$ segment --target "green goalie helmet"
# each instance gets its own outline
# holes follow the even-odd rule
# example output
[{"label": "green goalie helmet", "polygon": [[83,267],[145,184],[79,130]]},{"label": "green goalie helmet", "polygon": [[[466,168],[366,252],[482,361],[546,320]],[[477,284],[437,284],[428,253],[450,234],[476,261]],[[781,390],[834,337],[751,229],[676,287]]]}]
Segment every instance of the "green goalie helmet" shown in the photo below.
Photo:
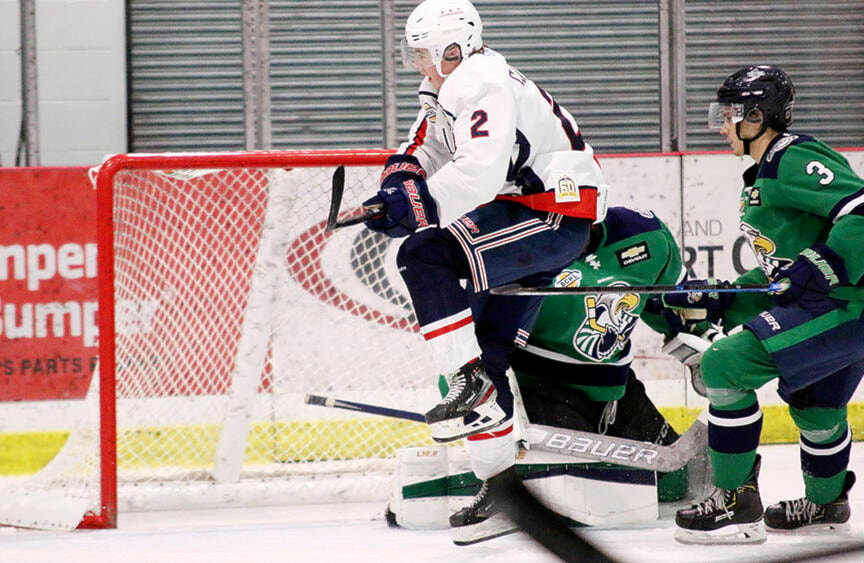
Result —
[{"label": "green goalie helmet", "polygon": [[761,110],[763,122],[776,131],[783,132],[787,130],[792,121],[792,107],[794,102],[795,88],[786,73],[778,67],[766,65],[748,66],[730,75],[718,90],[716,102],[711,104],[709,111],[709,126],[714,129],[719,129],[727,118],[731,117],[733,124],[752,117],[754,110]]}]

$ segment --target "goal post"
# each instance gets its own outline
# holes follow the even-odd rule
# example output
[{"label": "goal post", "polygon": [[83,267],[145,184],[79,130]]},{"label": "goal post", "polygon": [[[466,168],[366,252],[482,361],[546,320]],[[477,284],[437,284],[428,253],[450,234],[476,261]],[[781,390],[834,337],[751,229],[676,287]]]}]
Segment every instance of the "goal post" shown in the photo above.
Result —
[{"label": "goal post", "polygon": [[108,158],[93,174],[97,194],[99,314],[99,369],[86,398],[63,410],[83,412],[69,423],[70,436],[58,455],[38,474],[0,487],[0,523],[36,528],[114,527],[123,511],[386,499],[397,449],[431,443],[425,424],[312,407],[302,401],[307,393],[322,393],[422,412],[436,401],[435,372],[416,325],[407,294],[394,264],[399,242],[358,227],[325,232],[332,173],[339,164],[346,167],[344,215],[360,212],[362,202],[377,191],[379,171],[391,150],[255,151],[220,153],[123,154]]}]

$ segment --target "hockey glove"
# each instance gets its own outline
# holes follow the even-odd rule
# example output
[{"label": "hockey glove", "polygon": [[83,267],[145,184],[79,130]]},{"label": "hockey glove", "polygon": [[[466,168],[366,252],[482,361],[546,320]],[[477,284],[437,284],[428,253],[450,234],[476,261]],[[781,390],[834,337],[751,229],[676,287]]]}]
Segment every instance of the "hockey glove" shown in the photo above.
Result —
[{"label": "hockey glove", "polygon": [[394,238],[407,236],[419,228],[433,225],[438,222],[436,205],[428,190],[425,179],[426,174],[415,156],[401,154],[395,154],[388,158],[381,176],[381,187],[376,196],[363,203],[364,207],[371,209],[380,209],[381,213],[365,222],[367,228]]},{"label": "hockey glove", "polygon": [[711,325],[699,335],[686,332],[680,333],[664,344],[661,350],[672,356],[689,369],[691,385],[695,392],[701,396],[707,397],[707,388],[704,383],[701,370],[701,361],[703,354],[713,342],[725,336],[719,326]]},{"label": "hockey glove", "polygon": [[830,290],[841,285],[847,285],[849,281],[844,259],[825,244],[820,243],[802,251],[794,262],[775,269],[769,277],[776,283],[781,284],[781,289],[772,295],[772,301],[777,305],[783,306],[798,301],[805,309],[808,304],[824,301],[828,296]]},{"label": "hockey glove", "polygon": [[[685,293],[671,293],[665,294],[660,297],[663,306],[673,310],[682,318],[683,330],[687,330],[688,326],[703,320],[713,324],[719,324],[722,312],[730,307],[734,299],[735,293],[719,292],[702,292],[694,291]],[[707,285],[729,286],[729,282],[710,278],[706,279],[689,280],[682,283],[683,288],[696,290]],[[692,310],[701,310],[701,312],[691,311]]]}]

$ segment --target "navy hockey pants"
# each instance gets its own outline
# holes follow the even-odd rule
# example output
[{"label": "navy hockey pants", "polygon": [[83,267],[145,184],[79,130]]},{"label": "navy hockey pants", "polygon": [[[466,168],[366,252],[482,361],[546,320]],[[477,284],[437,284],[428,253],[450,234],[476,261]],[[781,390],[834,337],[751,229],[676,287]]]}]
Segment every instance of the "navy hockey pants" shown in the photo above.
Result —
[{"label": "navy hockey pants", "polygon": [[419,231],[406,238],[397,255],[397,264],[408,289],[418,321],[422,328],[470,308],[483,364],[499,391],[510,388],[506,382],[507,357],[516,342],[524,342],[539,310],[541,298],[498,296],[487,293],[489,288],[517,281],[526,285],[548,285],[563,268],[579,258],[587,242],[592,221],[537,211],[509,201],[493,201],[468,213],[447,227]]}]

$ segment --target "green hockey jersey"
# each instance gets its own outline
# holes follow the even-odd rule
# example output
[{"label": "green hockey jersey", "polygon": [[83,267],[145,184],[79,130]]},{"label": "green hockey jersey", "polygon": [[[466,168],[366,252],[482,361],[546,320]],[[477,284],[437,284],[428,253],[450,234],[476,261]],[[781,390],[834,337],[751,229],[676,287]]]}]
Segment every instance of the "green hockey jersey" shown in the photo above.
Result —
[{"label": "green hockey jersey", "polygon": [[[853,171],[845,157],[825,144],[809,136],[786,133],[777,136],[767,148],[762,161],[746,170],[739,206],[740,214],[740,228],[754,252],[758,263],[757,268],[740,276],[736,283],[764,283],[774,268],[793,262],[801,251],[817,243],[825,243],[844,258],[852,285],[835,288],[830,296],[844,300],[864,300],[864,286],[860,285],[864,269],[864,253],[860,250],[864,241],[864,180]],[[739,324],[751,316],[771,307],[768,296],[738,294],[726,322],[727,326]]]},{"label": "green hockey jersey", "polygon": [[[546,296],[526,347],[518,350],[510,358],[518,379],[534,378],[580,388],[594,400],[615,400],[623,394],[626,377],[633,355],[630,337],[644,309],[649,296],[626,292],[629,285],[677,284],[684,275],[679,248],[672,234],[663,222],[650,211],[615,207],[609,209],[606,219],[598,225],[589,253],[563,270],[553,284],[559,287],[578,286],[621,286],[621,293]],[[652,325],[659,329],[659,318],[652,318]]]}]

